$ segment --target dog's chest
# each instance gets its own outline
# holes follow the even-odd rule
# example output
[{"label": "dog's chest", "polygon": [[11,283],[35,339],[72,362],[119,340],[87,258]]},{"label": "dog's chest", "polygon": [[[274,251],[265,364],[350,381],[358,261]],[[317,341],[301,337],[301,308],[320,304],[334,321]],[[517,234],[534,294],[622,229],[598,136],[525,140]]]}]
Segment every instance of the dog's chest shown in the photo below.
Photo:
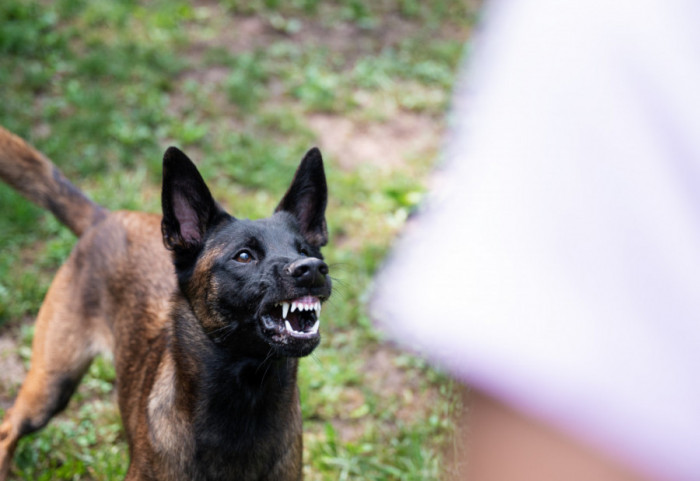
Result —
[{"label": "dog's chest", "polygon": [[156,473],[157,479],[204,481],[224,480],[251,481],[274,480],[278,481],[299,480],[301,475],[302,439],[300,406],[293,376],[287,376],[288,383],[279,382],[285,377],[271,376],[266,379],[274,379],[275,392],[269,392],[268,382],[242,385],[217,379],[208,379],[204,385],[219,386],[215,391],[201,392],[197,403],[184,411],[177,408],[174,370],[166,362],[155,381],[148,403],[149,436],[157,461],[150,471]]},{"label": "dog's chest", "polygon": [[166,446],[162,441],[158,444],[153,443],[158,455],[150,459],[155,461],[147,471],[153,473],[156,479],[171,481],[222,481],[226,480],[247,481],[296,481],[301,479],[302,440],[300,431],[294,435],[286,429],[281,429],[277,436],[262,436],[254,434],[246,440],[241,438],[236,434],[237,428],[225,424],[206,430],[195,429],[179,439],[180,443],[172,443]]},{"label": "dog's chest", "polygon": [[233,479],[243,481],[277,480],[282,481],[300,479],[302,442],[300,415],[298,415],[298,404],[280,407],[277,403],[264,403],[260,406],[235,406],[228,411],[209,408],[207,418],[199,420],[194,430],[194,451],[192,467],[194,471],[203,475],[202,479],[213,480]]}]

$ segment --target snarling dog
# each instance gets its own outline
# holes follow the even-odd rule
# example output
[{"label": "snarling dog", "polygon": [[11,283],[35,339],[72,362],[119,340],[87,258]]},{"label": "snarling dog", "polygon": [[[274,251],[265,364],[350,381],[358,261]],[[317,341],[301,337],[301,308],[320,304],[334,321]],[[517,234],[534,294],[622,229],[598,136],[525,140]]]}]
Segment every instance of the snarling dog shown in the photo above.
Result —
[{"label": "snarling dog", "polygon": [[47,158],[18,137],[0,127],[0,177],[33,202],[48,209],[80,238],[54,279],[37,316],[30,369],[14,403],[0,426],[0,479],[7,479],[11,457],[20,438],[45,426],[52,416],[64,409],[93,358],[104,349],[112,350],[116,372],[117,396],[130,451],[130,463],[125,480],[298,480],[302,478],[302,423],[297,382],[298,358],[310,354],[320,342],[319,317],[322,303],[331,295],[331,280],[320,249],[328,240],[326,221],[327,188],[321,153],[313,148],[303,158],[289,188],[271,217],[255,220],[233,218],[216,203],[194,164],[178,148],[168,148],[163,161],[162,216],[137,212],[110,212],[94,203],[69,182]]}]

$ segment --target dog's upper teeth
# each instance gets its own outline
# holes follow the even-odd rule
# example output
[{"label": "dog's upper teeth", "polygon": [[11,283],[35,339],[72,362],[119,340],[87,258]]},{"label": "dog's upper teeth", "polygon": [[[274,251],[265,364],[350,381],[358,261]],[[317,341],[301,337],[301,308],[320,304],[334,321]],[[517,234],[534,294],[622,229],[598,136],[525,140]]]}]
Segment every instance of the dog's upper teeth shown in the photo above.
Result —
[{"label": "dog's upper teeth", "polygon": [[283,318],[287,319],[286,318],[289,312],[302,311],[315,311],[317,317],[321,316],[320,315],[321,309],[321,302],[317,300],[310,302],[310,298],[303,298],[298,300],[294,300],[290,302],[283,302],[276,304],[282,307],[283,314]]}]

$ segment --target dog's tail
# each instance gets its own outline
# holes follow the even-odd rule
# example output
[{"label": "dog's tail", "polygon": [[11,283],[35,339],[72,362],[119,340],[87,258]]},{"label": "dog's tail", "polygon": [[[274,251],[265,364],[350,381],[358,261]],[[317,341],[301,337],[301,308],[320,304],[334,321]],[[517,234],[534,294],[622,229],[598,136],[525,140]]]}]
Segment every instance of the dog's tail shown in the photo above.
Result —
[{"label": "dog's tail", "polygon": [[105,216],[108,211],[86,197],[79,189],[69,182],[49,159],[19,137],[0,127],[0,178],[32,202],[50,211],[65,225],[78,236]]}]

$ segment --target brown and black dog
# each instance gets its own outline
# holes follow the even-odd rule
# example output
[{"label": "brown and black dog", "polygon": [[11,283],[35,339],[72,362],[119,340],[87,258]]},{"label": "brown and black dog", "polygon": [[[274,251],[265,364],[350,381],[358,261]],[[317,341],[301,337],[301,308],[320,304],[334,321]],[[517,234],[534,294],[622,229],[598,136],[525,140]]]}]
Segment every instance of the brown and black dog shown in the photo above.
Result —
[{"label": "brown and black dog", "polygon": [[107,348],[113,352],[117,378],[118,401],[127,436],[131,460],[125,480],[298,480],[302,478],[302,424],[297,382],[298,358],[311,353],[320,341],[319,318],[321,305],[331,294],[331,282],[320,249],[328,240],[325,216],[327,186],[320,152],[314,148],[305,155],[289,188],[271,217],[252,221],[231,217],[215,202],[194,164],[174,146],[165,151],[163,166],[162,215],[122,211],[110,212],[92,202],[65,178],[49,160],[18,137],[0,127],[0,177],[33,202],[48,209],[80,238],[70,256],[55,276],[37,317],[30,371],[0,428],[0,481],[7,478],[11,458],[19,438],[41,428],[66,405],[94,356]]}]

